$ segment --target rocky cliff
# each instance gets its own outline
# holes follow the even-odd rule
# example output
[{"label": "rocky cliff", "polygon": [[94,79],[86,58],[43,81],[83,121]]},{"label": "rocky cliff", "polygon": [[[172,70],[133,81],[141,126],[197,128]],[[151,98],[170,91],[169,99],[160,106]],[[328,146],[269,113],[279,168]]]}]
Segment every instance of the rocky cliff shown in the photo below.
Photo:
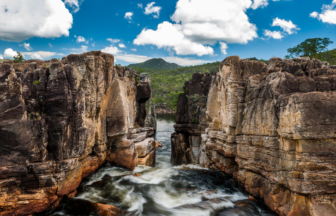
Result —
[{"label": "rocky cliff", "polygon": [[172,163],[176,165],[190,163],[199,164],[205,167],[224,172],[230,175],[253,196],[262,199],[272,210],[280,215],[297,215],[307,216],[336,215],[336,67],[315,59],[303,58],[288,60],[277,58],[272,58],[267,65],[261,62],[242,59],[234,55],[224,60],[221,64],[217,74],[194,74],[191,81],[185,84],[185,93],[179,96],[178,107],[176,119],[175,132],[172,136]]},{"label": "rocky cliff", "polygon": [[138,163],[154,166],[155,162],[155,144],[154,137],[156,122],[154,113],[148,113],[145,105],[150,98],[151,94],[149,82],[139,80],[139,75],[133,71],[119,66],[114,69],[114,56],[97,51],[76,55],[70,55],[60,60],[55,59],[48,61],[31,60],[14,64],[10,60],[0,65],[0,215],[26,215],[38,212],[57,205],[59,201],[64,195],[73,194],[83,178],[92,174],[107,161],[111,164],[133,170]]}]

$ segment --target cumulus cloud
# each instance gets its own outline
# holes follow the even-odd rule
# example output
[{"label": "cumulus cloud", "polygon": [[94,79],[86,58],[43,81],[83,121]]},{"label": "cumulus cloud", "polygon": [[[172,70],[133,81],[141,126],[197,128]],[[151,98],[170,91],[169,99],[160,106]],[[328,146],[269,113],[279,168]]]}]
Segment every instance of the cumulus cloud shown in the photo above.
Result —
[{"label": "cumulus cloud", "polygon": [[166,48],[173,47],[177,55],[184,55],[195,54],[199,56],[206,55],[210,55],[214,52],[212,48],[208,46],[205,46],[199,43],[196,43],[185,37],[181,29],[181,25],[177,24],[172,24],[168,22],[163,22],[165,23],[159,24],[157,31],[151,30],[143,30],[139,36],[134,40],[134,44],[138,45],[151,44],[155,45],[159,48]]},{"label": "cumulus cloud", "polygon": [[[255,10],[256,9],[260,7],[263,8],[267,6],[268,6],[269,2],[268,4],[268,0],[254,0],[252,5],[251,8]],[[271,0],[275,2],[277,1],[281,1],[279,0]]]},{"label": "cumulus cloud", "polygon": [[137,49],[133,48],[134,49],[130,49],[133,51],[137,51]]},{"label": "cumulus cloud", "polygon": [[124,18],[130,20],[132,20],[133,12],[129,12],[125,13],[125,14]]},{"label": "cumulus cloud", "polygon": [[280,31],[276,31],[264,30],[264,35],[270,38],[277,39],[282,39],[283,37],[282,33]]},{"label": "cumulus cloud", "polygon": [[23,43],[25,44],[21,44],[18,46],[23,46],[26,50],[30,51],[34,49],[30,46],[30,43]]},{"label": "cumulus cloud", "polygon": [[122,44],[117,45],[121,48],[125,48],[127,47],[123,44]]},{"label": "cumulus cloud", "polygon": [[[24,52],[20,53],[26,58],[39,59],[44,59],[49,58],[56,55],[63,55],[62,53],[58,53],[45,51],[39,51],[35,52]],[[17,51],[15,51],[11,48],[9,48],[4,51],[4,56],[7,57],[12,58],[17,55]]]},{"label": "cumulus cloud", "polygon": [[158,6],[154,6],[155,2],[152,2],[148,4],[147,5],[145,9],[145,12],[143,12],[147,15],[153,14],[154,19],[155,18],[159,18],[160,11],[162,8]]},{"label": "cumulus cloud", "polygon": [[319,14],[318,12],[312,12],[310,15],[310,17],[315,18],[316,18],[320,15]]},{"label": "cumulus cloud", "polygon": [[227,53],[227,51],[226,51],[228,47],[226,43],[222,42],[220,42],[220,47],[221,51],[225,56]]},{"label": "cumulus cloud", "polygon": [[28,39],[32,37],[53,38],[64,36],[69,36],[69,29],[71,29],[73,22],[73,17],[62,1],[63,0],[2,0],[0,2],[0,39],[10,41],[20,41]]},{"label": "cumulus cloud", "polygon": [[316,11],[311,13],[310,16],[311,17],[316,18],[324,23],[335,24],[336,24],[336,10],[335,8],[336,4],[336,0],[333,0],[331,4],[329,5],[323,5],[322,7],[322,11],[320,14],[317,12]]},{"label": "cumulus cloud", "polygon": [[3,58],[3,56],[1,54],[0,57],[1,61]]},{"label": "cumulus cloud", "polygon": [[117,43],[121,41],[118,39],[107,38],[107,42],[108,41],[112,43]]},{"label": "cumulus cloud", "polygon": [[50,48],[53,48],[53,45],[50,43],[48,44]]},{"label": "cumulus cloud", "polygon": [[136,4],[138,5],[138,7],[142,9],[143,8],[143,4],[141,3]]},{"label": "cumulus cloud", "polygon": [[116,47],[112,45],[108,47],[106,47],[100,51],[114,55],[118,54],[119,52],[120,54],[120,49],[119,51],[118,47]]},{"label": "cumulus cloud", "polygon": [[4,57],[7,57],[12,58],[17,55],[17,52],[12,49],[13,48],[9,48],[5,50],[4,53]]},{"label": "cumulus cloud", "polygon": [[274,19],[273,22],[272,26],[278,26],[282,28],[283,30],[289,34],[297,33],[296,32],[296,30],[300,30],[301,29],[296,26],[298,25],[293,24],[293,22],[291,20],[287,21],[283,19],[279,19],[278,17]]},{"label": "cumulus cloud", "polygon": [[227,43],[238,43],[245,44],[257,37],[257,29],[255,25],[249,22],[249,18],[246,14],[246,10],[251,6],[252,2],[249,0],[191,0],[178,0],[175,13],[170,17],[175,24],[166,21],[158,25],[157,30],[145,29],[140,33],[134,41],[135,45],[155,45],[159,48],[172,48],[179,55],[186,55],[195,54],[199,56],[206,55],[212,55],[214,51],[209,45],[213,45],[220,41]]},{"label": "cumulus cloud", "polygon": [[76,40],[77,43],[84,43],[88,44],[90,42],[88,41],[83,37],[81,36],[78,36]]},{"label": "cumulus cloud", "polygon": [[38,51],[36,52],[22,52],[22,55],[26,57],[28,57],[32,59],[48,59],[52,57],[52,56],[59,55],[65,55],[61,53],[50,52],[46,51]]},{"label": "cumulus cloud", "polygon": [[72,48],[70,49],[72,52],[76,54],[86,52],[88,51],[88,46],[83,45],[79,48]]},{"label": "cumulus cloud", "polygon": [[80,8],[80,4],[79,0],[65,0],[64,3],[72,8],[74,13],[78,12]]}]

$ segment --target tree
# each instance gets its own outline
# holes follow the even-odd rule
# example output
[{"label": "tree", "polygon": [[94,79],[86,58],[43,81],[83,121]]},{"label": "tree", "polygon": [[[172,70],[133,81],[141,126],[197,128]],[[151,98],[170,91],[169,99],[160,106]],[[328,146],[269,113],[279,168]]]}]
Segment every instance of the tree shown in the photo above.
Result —
[{"label": "tree", "polygon": [[25,61],[24,57],[23,56],[20,52],[17,52],[17,55],[13,57],[14,59],[14,63],[19,63]]},{"label": "tree", "polygon": [[292,48],[290,48],[286,51],[290,54],[285,58],[293,58],[293,56],[308,56],[312,58],[318,58],[318,53],[319,53],[326,50],[329,45],[333,43],[329,38],[311,38],[313,39],[308,39],[296,46]]}]

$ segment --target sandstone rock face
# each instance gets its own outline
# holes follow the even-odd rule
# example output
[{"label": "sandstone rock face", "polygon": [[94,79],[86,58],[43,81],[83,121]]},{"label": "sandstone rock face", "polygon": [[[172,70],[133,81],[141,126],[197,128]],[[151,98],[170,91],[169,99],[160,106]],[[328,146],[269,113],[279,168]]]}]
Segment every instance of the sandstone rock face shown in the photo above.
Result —
[{"label": "sandstone rock face", "polygon": [[112,164],[133,170],[138,163],[138,155],[134,143],[142,141],[140,137],[136,142],[130,137],[131,131],[141,131],[146,134],[143,139],[154,136],[155,127],[150,128],[155,122],[155,115],[151,116],[153,124],[142,130],[136,121],[145,123],[147,117],[147,111],[141,108],[150,98],[150,87],[148,82],[137,83],[138,74],[131,70],[119,66],[114,69],[114,56],[98,51],[94,51],[78,55],[69,55],[61,60],[53,59],[49,61],[30,60],[17,64],[8,61],[0,65],[0,211],[0,215],[27,215],[42,211],[56,203],[63,196],[74,192],[83,178],[92,174],[103,164],[108,161]]},{"label": "sandstone rock face", "polygon": [[[211,77],[209,89],[200,85],[200,75],[193,76],[192,87],[185,88],[185,93],[179,96],[178,107],[175,129],[176,133],[172,134],[172,163],[176,165],[187,163],[194,163],[232,175],[252,196],[262,198],[271,209],[280,215],[336,215],[336,189],[335,185],[336,155],[336,69],[315,59],[303,58],[285,60],[278,58],[272,58],[267,65],[261,62],[242,59],[234,55],[222,61],[218,74]],[[199,105],[190,108],[190,101],[201,98],[206,97],[206,108]],[[194,93],[200,96],[191,97]]]}]

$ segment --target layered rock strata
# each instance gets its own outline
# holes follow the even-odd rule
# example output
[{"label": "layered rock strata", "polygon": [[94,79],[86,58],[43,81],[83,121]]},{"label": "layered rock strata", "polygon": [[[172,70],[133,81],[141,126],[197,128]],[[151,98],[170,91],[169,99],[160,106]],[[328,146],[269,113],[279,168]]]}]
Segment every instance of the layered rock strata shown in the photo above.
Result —
[{"label": "layered rock strata", "polygon": [[[150,86],[148,82],[139,82],[138,75],[133,71],[119,66],[114,69],[114,56],[97,51],[85,53],[80,55],[70,55],[60,60],[54,59],[47,61],[31,60],[15,64],[10,61],[0,64],[0,215],[26,215],[42,211],[58,202],[61,197],[75,191],[83,178],[89,176],[107,161],[111,164],[133,170],[138,163],[138,153],[135,143],[140,142],[144,139],[153,139],[155,131],[155,125],[148,124],[146,128],[142,128],[147,117],[152,119],[155,124],[155,114],[150,116],[142,108],[150,98]],[[137,133],[142,133],[141,137],[133,138]]]},{"label": "layered rock strata", "polygon": [[[185,94],[181,94],[179,98],[175,129],[176,133],[172,134],[172,164],[193,163],[224,172],[233,176],[243,188],[253,196],[261,198],[272,210],[280,215],[298,215],[307,216],[336,215],[336,94],[336,67],[315,59],[303,58],[288,60],[277,58],[272,58],[267,65],[261,62],[242,59],[236,56],[225,59],[221,64],[217,76],[211,76],[211,83],[208,91],[203,91],[205,85],[205,76],[198,74],[193,76],[192,80],[185,85]],[[206,106],[198,105],[191,107],[192,100],[206,98]],[[198,92],[193,91],[197,85]]]}]

